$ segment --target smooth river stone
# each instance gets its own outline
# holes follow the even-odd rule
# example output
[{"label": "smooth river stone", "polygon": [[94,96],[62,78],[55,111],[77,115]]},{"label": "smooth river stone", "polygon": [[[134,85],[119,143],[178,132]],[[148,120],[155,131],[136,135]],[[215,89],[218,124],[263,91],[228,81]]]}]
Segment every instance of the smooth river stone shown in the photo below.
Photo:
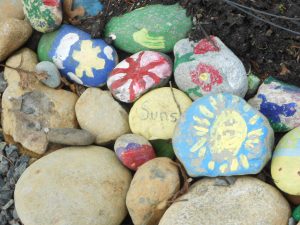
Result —
[{"label": "smooth river stone", "polygon": [[39,63],[36,65],[36,72],[39,73],[44,73],[48,76],[46,77],[48,78],[41,80],[42,83],[51,88],[56,88],[60,86],[61,82],[61,78],[60,73],[58,70],[58,69],[54,63],[48,61],[44,61]]},{"label": "smooth river stone", "polygon": [[168,82],[171,76],[172,72],[172,61],[168,56],[158,52],[148,51],[142,51],[133,55],[119,63],[111,73],[107,81],[107,85],[114,97],[123,102],[128,103],[134,102],[136,100],[143,94],[152,89],[156,87],[163,86]]},{"label": "smooth river stone", "polygon": [[61,25],[63,17],[62,15],[61,0],[23,0],[23,4],[24,10],[26,16],[30,22],[32,27],[36,30],[43,33],[50,32],[56,29]]},{"label": "smooth river stone", "polygon": [[184,39],[177,42],[174,48],[175,61],[174,72],[175,80],[178,87],[189,95],[192,99],[196,100],[198,98],[208,94],[219,93],[230,93],[244,98],[248,88],[248,82],[245,68],[243,64],[237,56],[217,37],[211,35],[211,43],[208,39],[203,39],[196,43],[188,39]]},{"label": "smooth river stone", "polygon": [[278,190],[272,186],[258,179],[251,177],[244,176],[238,178],[234,184],[225,187],[217,185],[217,178],[206,178],[196,182],[189,188],[188,192],[176,200],[165,213],[159,223],[159,225],[287,225],[291,212],[290,206],[286,200]]},{"label": "smooth river stone", "polygon": [[207,176],[211,177],[252,174],[256,174],[261,171],[271,157],[271,153],[274,140],[274,134],[267,119],[260,113],[249,105],[240,97],[229,94],[210,95],[200,98],[193,103],[180,119],[175,130],[173,138],[173,145],[176,156],[182,162],[188,173],[191,177]]},{"label": "smooth river stone", "polygon": [[70,80],[82,85],[89,87],[98,87],[106,84],[108,75],[115,67],[118,61],[118,57],[116,51],[104,41],[101,39],[91,39],[91,35],[71,25],[63,25],[59,30],[54,32],[43,35],[39,43],[38,54],[40,61],[53,61],[60,70],[60,72]]},{"label": "smooth river stone", "polygon": [[24,14],[22,0],[0,0],[0,20],[3,19],[11,18],[22,19],[20,20],[24,19]]},{"label": "smooth river stone", "polygon": [[256,108],[268,118],[275,132],[286,132],[296,127],[300,126],[300,88],[296,86],[290,85],[280,81],[272,77],[268,77],[264,82],[259,88],[258,93],[253,98],[248,101],[250,105]]},{"label": "smooth river stone", "polygon": [[15,204],[18,215],[24,225],[88,225],[120,225],[127,213],[125,202],[125,198],[132,178],[130,172],[124,167],[121,164],[113,152],[106,148],[95,146],[87,147],[71,147],[58,150],[36,161],[23,173],[16,186],[14,195],[15,199]]},{"label": "smooth river stone", "polygon": [[120,136],[116,141],[114,147],[114,149],[120,161],[128,168],[132,170],[136,170],[142,165],[148,161],[155,158],[156,157],[155,152],[152,146],[149,141],[142,136],[135,134],[127,134]]},{"label": "smooth river stone", "polygon": [[165,87],[153,90],[143,96],[135,102],[129,114],[129,124],[132,132],[143,136],[149,140],[162,139],[171,139],[177,122],[181,114],[190,106],[192,102],[185,93],[177,89],[168,87]]},{"label": "smooth river stone", "polygon": [[280,141],[276,147],[273,156],[271,166],[271,173],[272,177],[275,182],[276,186],[284,192],[296,196],[300,196],[300,136],[300,126],[291,131],[286,134]]},{"label": "smooth river stone", "polygon": [[176,42],[183,38],[185,38],[192,27],[192,22],[191,17],[186,16],[186,10],[182,8],[179,4],[167,5],[156,4],[137,9],[122,16],[118,17],[113,17],[108,23],[105,28],[105,37],[111,37],[114,41],[114,45],[120,49],[130,53],[136,53],[145,50],[151,50],[163,52],[171,52]]}]

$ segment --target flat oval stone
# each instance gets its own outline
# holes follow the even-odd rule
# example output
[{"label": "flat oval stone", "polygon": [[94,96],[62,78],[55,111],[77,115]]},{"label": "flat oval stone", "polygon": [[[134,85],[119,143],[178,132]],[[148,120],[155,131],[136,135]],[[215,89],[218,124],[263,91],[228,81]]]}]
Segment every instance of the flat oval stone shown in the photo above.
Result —
[{"label": "flat oval stone", "polygon": [[112,18],[105,27],[105,37],[113,37],[115,46],[120,49],[130,53],[136,53],[145,50],[151,50],[163,52],[171,52],[176,42],[183,38],[185,38],[192,26],[191,17],[186,16],[186,10],[182,8],[179,4],[167,5],[156,4],[137,9],[122,16]]},{"label": "flat oval stone", "polygon": [[73,0],[73,7],[74,9],[78,8],[82,8],[84,11],[84,16],[88,16],[89,17],[98,15],[103,9],[103,4],[98,0]]},{"label": "flat oval stone", "polygon": [[109,74],[117,64],[118,58],[116,51],[112,47],[108,45],[101,39],[91,39],[91,35],[71,25],[63,25],[60,29],[52,33],[44,34],[39,42],[38,53],[40,61],[53,61],[59,69],[61,73],[69,79],[77,83],[89,87],[97,87],[105,85]]},{"label": "flat oval stone", "polygon": [[147,140],[164,139],[171,139],[177,122],[181,114],[191,105],[192,101],[184,93],[177,89],[167,87],[163,87],[151,91],[143,96],[135,102],[129,114],[129,124],[132,132],[144,136]]},{"label": "flat oval stone", "polygon": [[130,172],[124,167],[121,164],[113,152],[106,148],[95,146],[87,147],[73,147],[60,149],[38,160],[28,167],[19,179],[14,193],[16,210],[23,224],[28,225],[45,225],[64,224],[81,225],[85,224],[96,225],[119,225],[125,217],[127,213],[125,202],[126,195],[132,178]]},{"label": "flat oval stone", "polygon": [[58,70],[58,69],[54,63],[48,61],[44,61],[39,63],[36,65],[36,72],[39,73],[46,73],[48,77],[44,80],[41,80],[42,83],[51,88],[56,88],[60,86],[61,82],[61,78],[60,73]]},{"label": "flat oval stone", "polygon": [[188,39],[184,39],[177,42],[174,48],[175,61],[174,72],[175,80],[178,87],[189,95],[192,99],[196,100],[198,98],[208,94],[219,93],[230,93],[244,98],[248,88],[248,82],[245,68],[243,64],[237,56],[217,37],[211,35],[210,40],[203,39],[196,43]]},{"label": "flat oval stone", "polygon": [[114,147],[114,149],[120,161],[128,168],[132,170],[136,170],[142,165],[148,161],[156,157],[154,150],[152,146],[149,141],[142,136],[135,134],[127,134],[120,136],[116,141]]},{"label": "flat oval stone", "polygon": [[163,86],[168,82],[172,73],[172,63],[170,58],[162,53],[150,51],[142,51],[133,55],[119,63],[111,73],[108,79],[107,85],[114,97],[123,102],[128,103],[134,102],[136,100],[143,94],[152,89],[156,87]]},{"label": "flat oval stone", "polygon": [[258,92],[253,98],[248,101],[250,105],[254,107],[267,117],[275,132],[286,132],[296,127],[300,126],[300,88],[296,86],[287,84],[272,77],[268,77],[259,88]]},{"label": "flat oval stone", "polygon": [[207,176],[211,177],[252,174],[256,174],[260,172],[270,158],[274,140],[274,135],[267,119],[260,113],[249,105],[240,97],[229,94],[207,95],[196,100],[182,116],[177,125],[173,138],[173,145],[176,156],[182,162],[188,173],[191,177]]},{"label": "flat oval stone", "polygon": [[296,196],[300,196],[300,151],[299,147],[300,143],[300,126],[291,131],[286,134],[280,141],[276,147],[273,156],[271,166],[271,173],[272,177],[275,181],[276,186],[286,193]]},{"label": "flat oval stone", "polygon": [[56,29],[61,25],[63,16],[62,18],[61,0],[23,0],[23,4],[24,10],[26,16],[29,20],[33,28],[38,31],[43,33],[50,32]]}]

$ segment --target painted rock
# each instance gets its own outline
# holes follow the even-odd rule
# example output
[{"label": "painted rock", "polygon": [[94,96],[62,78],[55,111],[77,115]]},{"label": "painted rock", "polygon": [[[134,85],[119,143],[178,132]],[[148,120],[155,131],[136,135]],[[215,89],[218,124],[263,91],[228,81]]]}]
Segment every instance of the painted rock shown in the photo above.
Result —
[{"label": "painted rock", "polygon": [[44,73],[47,75],[47,79],[41,80],[42,83],[51,88],[57,88],[61,83],[61,77],[59,72],[55,64],[51,62],[45,61],[41,62],[36,65],[36,72],[39,73]]},{"label": "painted rock", "polygon": [[270,158],[274,140],[274,135],[267,119],[260,113],[245,102],[242,98],[229,94],[216,94],[203,97],[194,102],[188,110],[183,115],[179,121],[173,136],[173,145],[176,156],[184,165],[189,175],[193,177],[206,176],[214,177],[217,176],[227,176],[236,175],[255,174],[260,172]]},{"label": "painted rock", "polygon": [[24,18],[24,14],[22,0],[0,0],[0,19],[14,18],[23,20]]},{"label": "painted rock", "polygon": [[115,17],[110,20],[106,26],[105,31],[105,36],[113,39],[116,47],[130,53],[136,53],[145,50],[153,50],[163,52],[171,52],[176,42],[185,37],[192,26],[191,18],[186,16],[186,10],[177,4],[171,5],[166,5],[156,4],[137,9],[120,17]]},{"label": "painted rock", "polygon": [[261,82],[259,78],[255,75],[252,73],[251,72],[248,76],[248,88],[247,95],[252,95],[256,94],[257,91]]},{"label": "painted rock", "polygon": [[52,33],[44,34],[39,43],[38,52],[40,61],[53,61],[60,70],[62,74],[66,76],[69,79],[79,84],[90,87],[96,87],[105,85],[109,74],[117,64],[118,58],[116,51],[110,46],[100,39],[91,39],[91,36],[87,33],[71,25],[63,25],[59,30]]},{"label": "painted rock", "polygon": [[26,16],[29,20],[33,28],[38,31],[43,33],[50,32],[56,29],[61,25],[63,16],[62,17],[61,0],[23,0],[23,4],[24,10]]},{"label": "painted rock", "polygon": [[297,127],[285,135],[280,141],[276,147],[273,156],[271,166],[271,173],[273,180],[274,178],[275,183],[282,191],[287,193],[291,195],[300,196],[300,147],[299,149],[300,143],[300,127]]},{"label": "painted rock", "polygon": [[178,168],[174,162],[168,158],[157,158],[147,162],[138,169],[134,176],[127,194],[126,199],[126,205],[134,225],[157,225],[160,219],[166,210],[168,206],[169,200],[179,191],[180,185],[180,180]]},{"label": "painted rock", "polygon": [[274,187],[258,179],[251,177],[243,176],[237,178],[235,183],[228,186],[221,186],[217,185],[218,178],[205,178],[198,181],[189,188],[188,192],[176,200],[167,210],[160,221],[159,225],[241,225],[287,225],[291,212],[289,204],[279,191]]},{"label": "painted rock", "polygon": [[300,205],[294,209],[292,215],[293,217],[297,222],[300,221]]},{"label": "painted rock", "polygon": [[153,147],[155,150],[157,157],[167,157],[171,159],[175,159],[175,155],[171,141],[167,140],[164,140],[158,139],[156,140],[152,140],[151,143]]},{"label": "painted rock", "polygon": [[255,97],[249,100],[249,104],[257,109],[267,117],[275,132],[285,132],[290,130],[296,127],[300,126],[300,88],[292,85],[287,84],[273,78],[269,76],[259,88],[258,92]]},{"label": "painted rock", "polygon": [[25,170],[20,179],[18,180],[14,194],[15,204],[18,215],[24,225],[88,225],[120,225],[127,214],[125,198],[132,178],[130,173],[119,161],[113,152],[109,149],[97,146],[89,146],[87,147],[72,147],[60,149],[43,157],[35,162]]},{"label": "painted rock", "polygon": [[116,141],[114,147],[114,149],[120,161],[127,167],[132,170],[136,170],[142,165],[146,162],[154,158],[155,158],[155,153],[153,148],[147,139],[146,139],[142,136],[134,134],[127,134],[120,136]]},{"label": "painted rock", "polygon": [[107,85],[114,97],[123,102],[129,103],[133,102],[139,98],[143,94],[152,89],[156,87],[165,85],[168,81],[172,73],[172,64],[171,59],[167,56],[161,53],[150,51],[142,51],[135,54],[119,63],[109,76],[107,83]]},{"label": "painted rock", "polygon": [[90,16],[88,17],[95,16],[100,13],[103,9],[103,6],[99,0],[73,0],[73,5],[72,5],[74,9],[78,8],[82,8],[84,11],[84,16]]},{"label": "painted rock", "polygon": [[231,50],[217,37],[211,36],[211,43],[208,39],[203,39],[196,43],[188,39],[184,39],[177,42],[174,48],[175,59],[174,74],[176,83],[180,89],[187,93],[194,100],[205,95],[213,93],[230,93],[244,98],[248,88],[248,84],[246,72],[243,64]]},{"label": "painted rock", "polygon": [[143,96],[135,102],[129,114],[129,124],[132,132],[143,136],[149,140],[162,139],[171,139],[177,122],[181,114],[191,105],[192,101],[184,93],[179,90],[174,88],[165,87],[153,90]]}]

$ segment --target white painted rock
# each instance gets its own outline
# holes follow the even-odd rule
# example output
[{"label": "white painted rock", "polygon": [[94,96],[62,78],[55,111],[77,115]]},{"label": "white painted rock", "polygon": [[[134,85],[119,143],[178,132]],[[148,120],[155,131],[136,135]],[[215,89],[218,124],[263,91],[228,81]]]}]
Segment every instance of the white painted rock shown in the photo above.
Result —
[{"label": "white painted rock", "polygon": [[5,19],[0,19],[0,62],[6,59],[9,55],[20,47],[28,40],[32,33],[32,29],[30,25],[27,21],[21,20],[14,18],[7,18]]},{"label": "white painted rock", "polygon": [[249,177],[239,177],[235,183],[229,186],[220,186],[216,185],[216,179],[210,179],[206,178],[197,182],[190,188],[188,193],[180,197],[176,202],[171,205],[162,218],[159,225],[226,225],[287,225],[291,212],[290,206],[286,200],[277,189],[255,178]]},{"label": "white painted rock", "polygon": [[290,85],[275,79],[269,76],[259,88],[258,92],[253,98],[248,101],[250,105],[254,107],[267,117],[275,132],[286,132],[296,127],[300,126],[300,88],[296,86]]},{"label": "white painted rock", "polygon": [[213,93],[230,93],[244,98],[248,88],[248,82],[246,72],[243,64],[233,52],[217,37],[211,36],[211,40],[214,44],[214,45],[206,39],[203,39],[196,43],[187,39],[183,39],[176,43],[174,50],[175,59],[174,74],[176,83],[179,88],[190,96],[194,100],[205,95]]},{"label": "white painted rock", "polygon": [[34,163],[23,173],[16,186],[14,197],[16,209],[19,216],[24,225],[64,225],[68,224],[73,225],[119,225],[125,217],[127,213],[125,203],[125,199],[131,180],[131,175],[129,171],[122,166],[115,155],[111,150],[102,147],[91,146],[87,147],[71,147],[58,150],[38,160]]},{"label": "white painted rock", "polygon": [[178,168],[174,162],[168,158],[161,157],[151,160],[140,167],[135,174],[126,197],[126,204],[130,215],[133,221],[134,225],[156,225],[166,210],[168,206],[168,202],[179,190],[180,184],[180,180],[178,172]]},{"label": "white painted rock", "polygon": [[96,144],[102,144],[107,143],[113,140],[115,140],[120,136],[126,133],[130,132],[128,121],[128,115],[127,113],[118,102],[114,100],[109,91],[103,91],[99,89],[95,88],[88,88],[80,97],[77,102],[75,108],[77,119],[79,123],[80,127],[88,131],[93,134],[96,138]]},{"label": "white painted rock", "polygon": [[135,54],[124,60],[116,66],[114,70],[111,72],[107,82],[107,85],[114,97],[123,102],[128,103],[134,102],[136,100],[143,94],[152,89],[156,87],[163,86],[168,82],[172,73],[172,63],[170,58],[162,53],[151,51],[142,51]]}]

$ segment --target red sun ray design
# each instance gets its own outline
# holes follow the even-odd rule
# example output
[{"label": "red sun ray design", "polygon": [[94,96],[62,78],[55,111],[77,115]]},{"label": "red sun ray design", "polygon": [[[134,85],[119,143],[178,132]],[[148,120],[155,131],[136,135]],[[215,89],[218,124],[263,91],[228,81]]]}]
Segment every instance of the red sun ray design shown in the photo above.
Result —
[{"label": "red sun ray design", "polygon": [[43,3],[47,6],[49,6],[54,7],[59,6],[59,1],[57,0],[43,0]]}]

